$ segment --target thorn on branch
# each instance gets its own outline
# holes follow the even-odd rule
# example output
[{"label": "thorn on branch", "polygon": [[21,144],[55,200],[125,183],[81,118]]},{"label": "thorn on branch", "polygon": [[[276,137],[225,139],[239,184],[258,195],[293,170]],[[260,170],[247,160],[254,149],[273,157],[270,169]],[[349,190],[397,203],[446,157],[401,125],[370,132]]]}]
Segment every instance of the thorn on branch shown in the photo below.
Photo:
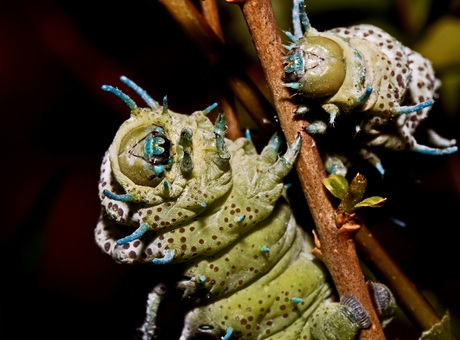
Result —
[{"label": "thorn on branch", "polygon": [[312,230],[313,235],[314,239],[315,248],[312,250],[312,254],[317,257],[322,261],[323,261],[323,255],[321,249],[321,243],[315,231],[316,230]]}]

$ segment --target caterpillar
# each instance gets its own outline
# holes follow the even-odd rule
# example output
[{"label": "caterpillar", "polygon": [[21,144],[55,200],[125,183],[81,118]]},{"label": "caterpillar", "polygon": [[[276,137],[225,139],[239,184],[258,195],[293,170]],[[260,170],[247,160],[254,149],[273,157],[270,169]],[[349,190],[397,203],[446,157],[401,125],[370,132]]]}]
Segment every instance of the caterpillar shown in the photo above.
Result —
[{"label": "caterpillar", "polygon": [[[167,290],[179,291],[184,301],[193,301],[185,316],[181,340],[194,339],[203,336],[214,339],[324,339],[338,336],[342,339],[352,339],[360,329],[370,326],[369,316],[355,297],[346,294],[340,301],[333,300],[335,292],[324,265],[311,254],[313,243],[311,237],[297,224],[288,202],[283,179],[289,173],[298,154],[301,142],[300,133],[281,156],[279,151],[283,141],[281,133],[276,133],[259,154],[250,139],[241,137],[234,141],[225,138],[225,116],[220,112],[213,125],[207,115],[217,104],[188,115],[169,110],[166,96],[162,106],[130,79],[121,76],[122,81],[137,93],[148,106],[141,108],[127,95],[117,88],[104,84],[103,89],[121,98],[131,110],[130,118],[123,122],[103,158],[98,187],[102,213],[95,229],[95,240],[101,250],[119,263],[178,268],[182,275],[174,286],[156,285],[148,296],[146,316],[140,329],[143,339],[152,339],[155,335],[160,304]],[[382,310],[387,316],[394,305],[385,285],[371,283]]]},{"label": "caterpillar", "polygon": [[[440,155],[453,153],[457,151],[456,141],[443,138],[430,128],[427,132],[434,147],[419,144],[414,135],[420,123],[427,118],[440,84],[434,73],[431,62],[418,53],[405,46],[389,34],[377,27],[367,24],[336,28],[321,33],[312,27],[305,11],[304,0],[294,0],[292,17],[294,33],[285,32],[292,43],[286,46],[287,52],[285,58],[286,86],[294,90],[297,95],[307,101],[298,108],[297,113],[302,114],[317,106],[329,115],[329,119],[314,121],[306,130],[310,133],[326,133],[327,129],[334,126],[338,116],[344,114],[350,119],[358,117],[356,131],[352,131],[353,139],[357,132],[364,135],[364,154],[374,154],[366,151],[368,147],[382,147],[393,150],[408,150],[431,155]],[[383,174],[383,168],[379,162],[378,156],[374,155],[375,164]]]}]

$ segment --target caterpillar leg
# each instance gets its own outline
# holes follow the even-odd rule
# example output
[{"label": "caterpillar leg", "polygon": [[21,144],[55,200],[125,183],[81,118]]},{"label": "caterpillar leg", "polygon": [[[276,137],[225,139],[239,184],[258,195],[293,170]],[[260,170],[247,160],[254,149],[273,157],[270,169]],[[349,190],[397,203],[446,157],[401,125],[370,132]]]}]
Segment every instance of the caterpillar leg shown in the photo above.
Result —
[{"label": "caterpillar leg", "polygon": [[268,143],[263,149],[260,155],[260,157],[261,161],[267,164],[273,164],[276,160],[278,156],[278,152],[281,145],[284,139],[282,134],[279,130],[271,137]]},{"label": "caterpillar leg", "polygon": [[334,126],[336,117],[340,114],[340,109],[334,104],[330,104],[330,103],[328,104],[323,104],[322,107],[330,116],[329,120],[329,124],[332,126]]},{"label": "caterpillar leg", "polygon": [[393,318],[397,307],[396,301],[392,293],[388,287],[385,284],[369,281],[366,284],[370,293],[371,298],[383,328],[384,327],[389,324]]},{"label": "caterpillar leg", "polygon": [[153,339],[157,327],[156,323],[158,312],[159,307],[162,300],[167,291],[167,287],[163,284],[159,283],[161,284],[156,285],[153,290],[149,293],[147,301],[146,315],[142,326],[138,328],[139,333],[140,332],[142,340],[149,340]]},{"label": "caterpillar leg", "polygon": [[328,174],[336,174],[341,175],[345,177],[347,173],[348,169],[341,157],[337,155],[326,155],[324,163],[325,169]]},{"label": "caterpillar leg", "polygon": [[382,176],[384,176],[385,172],[385,170],[379,157],[374,153],[366,149],[361,149],[360,152],[361,156],[373,166],[377,169]]},{"label": "caterpillar leg", "polygon": [[427,131],[429,140],[431,143],[437,147],[442,148],[448,148],[456,145],[456,140],[454,139],[448,139],[441,136],[435,131],[432,129],[428,129]]},{"label": "caterpillar leg", "polygon": [[410,150],[424,154],[433,155],[442,155],[449,154],[457,152],[458,148],[455,144],[456,144],[456,139],[450,140],[446,139],[440,136],[432,130],[428,132],[431,139],[435,147],[426,146],[418,143],[413,135],[411,130],[411,126],[412,122],[406,119],[402,119],[397,121],[402,135],[406,141],[409,146]]},{"label": "caterpillar leg", "polygon": [[320,120],[316,120],[309,124],[305,129],[306,132],[313,135],[316,134],[323,134],[325,133],[327,128],[327,124],[324,122]]},{"label": "caterpillar leg", "polygon": [[458,151],[458,147],[454,146],[446,148],[435,148],[415,143],[416,144],[412,145],[412,150],[419,153],[430,155],[443,155],[450,154],[454,153]]},{"label": "caterpillar leg", "polygon": [[[345,177],[348,171],[348,167],[350,164],[349,160],[342,154],[329,154],[324,159],[324,163],[325,169],[328,174],[336,174],[341,175]],[[385,170],[379,157],[374,153],[365,148],[359,150],[360,156],[378,170],[383,177],[385,173]]]},{"label": "caterpillar leg", "polygon": [[[275,182],[279,181],[287,175],[292,168],[295,161],[300,150],[301,142],[301,136],[302,135],[298,134],[294,141],[288,146],[287,150],[284,155],[280,156],[268,171],[269,177]],[[263,151],[261,157],[265,154]]]},{"label": "caterpillar leg", "polygon": [[312,316],[311,327],[311,333],[314,339],[333,339],[350,340],[354,339],[360,329],[368,328],[370,325],[370,319],[368,314],[357,299],[350,295],[346,295],[341,299],[340,303],[334,303],[324,304],[319,308],[315,312]]},{"label": "caterpillar leg", "polygon": [[[282,155],[278,155],[278,151],[282,141],[283,141],[281,133],[276,133],[271,139],[266,147],[265,146],[258,158],[251,160],[247,160],[254,163],[255,172],[248,177],[248,169],[234,167],[234,172],[244,174],[248,183],[249,192],[245,195],[252,198],[256,192],[263,192],[272,191],[275,187],[282,186],[281,181],[289,172],[292,168],[295,161],[300,150],[301,142],[301,136],[299,133],[294,141],[287,148],[286,152]],[[234,185],[240,182],[235,181]]]}]

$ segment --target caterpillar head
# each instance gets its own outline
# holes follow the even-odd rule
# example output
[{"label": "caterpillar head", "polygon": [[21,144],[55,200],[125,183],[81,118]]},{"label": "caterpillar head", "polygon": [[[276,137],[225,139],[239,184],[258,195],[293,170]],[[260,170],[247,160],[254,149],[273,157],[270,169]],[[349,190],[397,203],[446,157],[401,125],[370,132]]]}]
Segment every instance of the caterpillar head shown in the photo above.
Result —
[{"label": "caterpillar head", "polygon": [[131,117],[121,125],[114,138],[109,150],[109,156],[112,172],[117,182],[121,185],[125,192],[123,196],[112,194],[106,191],[105,195],[119,201],[157,204],[180,195],[190,180],[199,183],[208,182],[228,171],[228,157],[223,140],[225,131],[225,121],[222,115],[217,119],[215,127],[205,115],[217,105],[215,103],[203,111],[198,111],[190,115],[178,114],[168,109],[165,97],[162,107],[129,79],[122,77],[121,79],[140,94],[150,107],[140,108],[126,95],[119,90],[110,86],[106,86],[102,88],[119,96],[131,109]]},{"label": "caterpillar head", "polygon": [[156,187],[162,179],[167,177],[173,166],[175,145],[170,139],[171,134],[175,134],[175,131],[171,131],[171,117],[168,115],[163,116],[161,113],[144,109],[140,109],[133,112],[132,118],[125,123],[118,132],[114,140],[111,155],[112,166],[118,170],[117,172],[119,177],[124,176],[135,184],[141,186]]},{"label": "caterpillar head", "polygon": [[342,47],[336,42],[328,37],[307,35],[297,42],[296,47],[289,52],[285,58],[285,72],[289,74],[293,81],[299,85],[298,89],[306,97],[310,98],[332,96],[340,89],[345,79],[346,66]]},{"label": "caterpillar head", "polygon": [[[355,108],[364,104],[372,93],[372,86],[369,86],[366,76],[366,65],[362,53],[347,40],[331,31],[321,32],[312,27],[305,11],[303,0],[294,0],[293,9],[293,23],[294,33],[285,32],[292,43],[286,46],[287,54],[284,59],[286,78],[285,86],[292,89],[303,98],[314,100],[309,102],[319,104],[323,110],[330,114],[329,124],[334,124],[335,118],[342,113],[349,113]],[[310,107],[301,105],[295,113],[304,114]]]}]

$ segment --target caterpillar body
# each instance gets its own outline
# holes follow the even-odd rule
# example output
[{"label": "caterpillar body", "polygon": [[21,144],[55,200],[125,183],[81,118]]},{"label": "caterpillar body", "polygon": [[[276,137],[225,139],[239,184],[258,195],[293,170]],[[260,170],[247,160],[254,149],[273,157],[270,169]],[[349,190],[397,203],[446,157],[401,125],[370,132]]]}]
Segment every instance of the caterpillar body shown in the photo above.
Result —
[{"label": "caterpillar body", "polygon": [[337,117],[341,114],[358,118],[357,128],[352,135],[354,139],[356,130],[364,136],[364,149],[371,147],[383,147],[394,150],[407,150],[434,155],[450,154],[457,151],[456,141],[443,138],[431,129],[427,131],[434,147],[419,144],[414,136],[418,126],[428,115],[435,98],[440,82],[435,76],[431,62],[418,53],[403,45],[393,37],[381,29],[371,25],[359,25],[348,27],[335,28],[324,32],[319,32],[311,26],[305,10],[304,0],[294,0],[293,11],[294,33],[286,32],[292,43],[287,46],[287,53],[285,57],[286,86],[292,88],[301,97],[306,99],[306,103],[300,106],[298,113],[305,113],[316,104],[329,114],[329,121],[317,121],[306,128],[309,133],[326,133],[328,126],[334,126]]},{"label": "caterpillar body", "polygon": [[[285,196],[283,178],[290,172],[299,150],[301,141],[300,134],[283,155],[278,154],[282,141],[281,134],[275,134],[259,155],[250,139],[242,138],[232,141],[225,138],[225,117],[220,113],[214,126],[206,115],[215,105],[188,115],[176,113],[168,109],[166,100],[160,105],[128,78],[122,77],[122,81],[136,91],[147,104],[148,108],[139,108],[131,98],[116,88],[109,86],[102,87],[124,100],[131,110],[131,117],[122,124],[103,159],[99,187],[101,215],[95,230],[95,239],[101,250],[109,255],[117,262],[129,264],[142,264],[164,268],[168,265],[180,268],[184,277],[173,287],[166,288],[180,291],[184,299],[195,302],[185,316],[181,340],[194,339],[204,335],[217,339],[325,339],[336,335],[343,339],[352,339],[360,329],[370,326],[368,314],[353,296],[344,296],[340,302],[332,302],[333,288],[329,282],[328,274],[321,262],[310,253],[313,248],[311,238],[296,222]],[[148,298],[146,318],[140,329],[144,339],[154,338],[158,309],[164,293],[163,285],[154,287]]]}]

